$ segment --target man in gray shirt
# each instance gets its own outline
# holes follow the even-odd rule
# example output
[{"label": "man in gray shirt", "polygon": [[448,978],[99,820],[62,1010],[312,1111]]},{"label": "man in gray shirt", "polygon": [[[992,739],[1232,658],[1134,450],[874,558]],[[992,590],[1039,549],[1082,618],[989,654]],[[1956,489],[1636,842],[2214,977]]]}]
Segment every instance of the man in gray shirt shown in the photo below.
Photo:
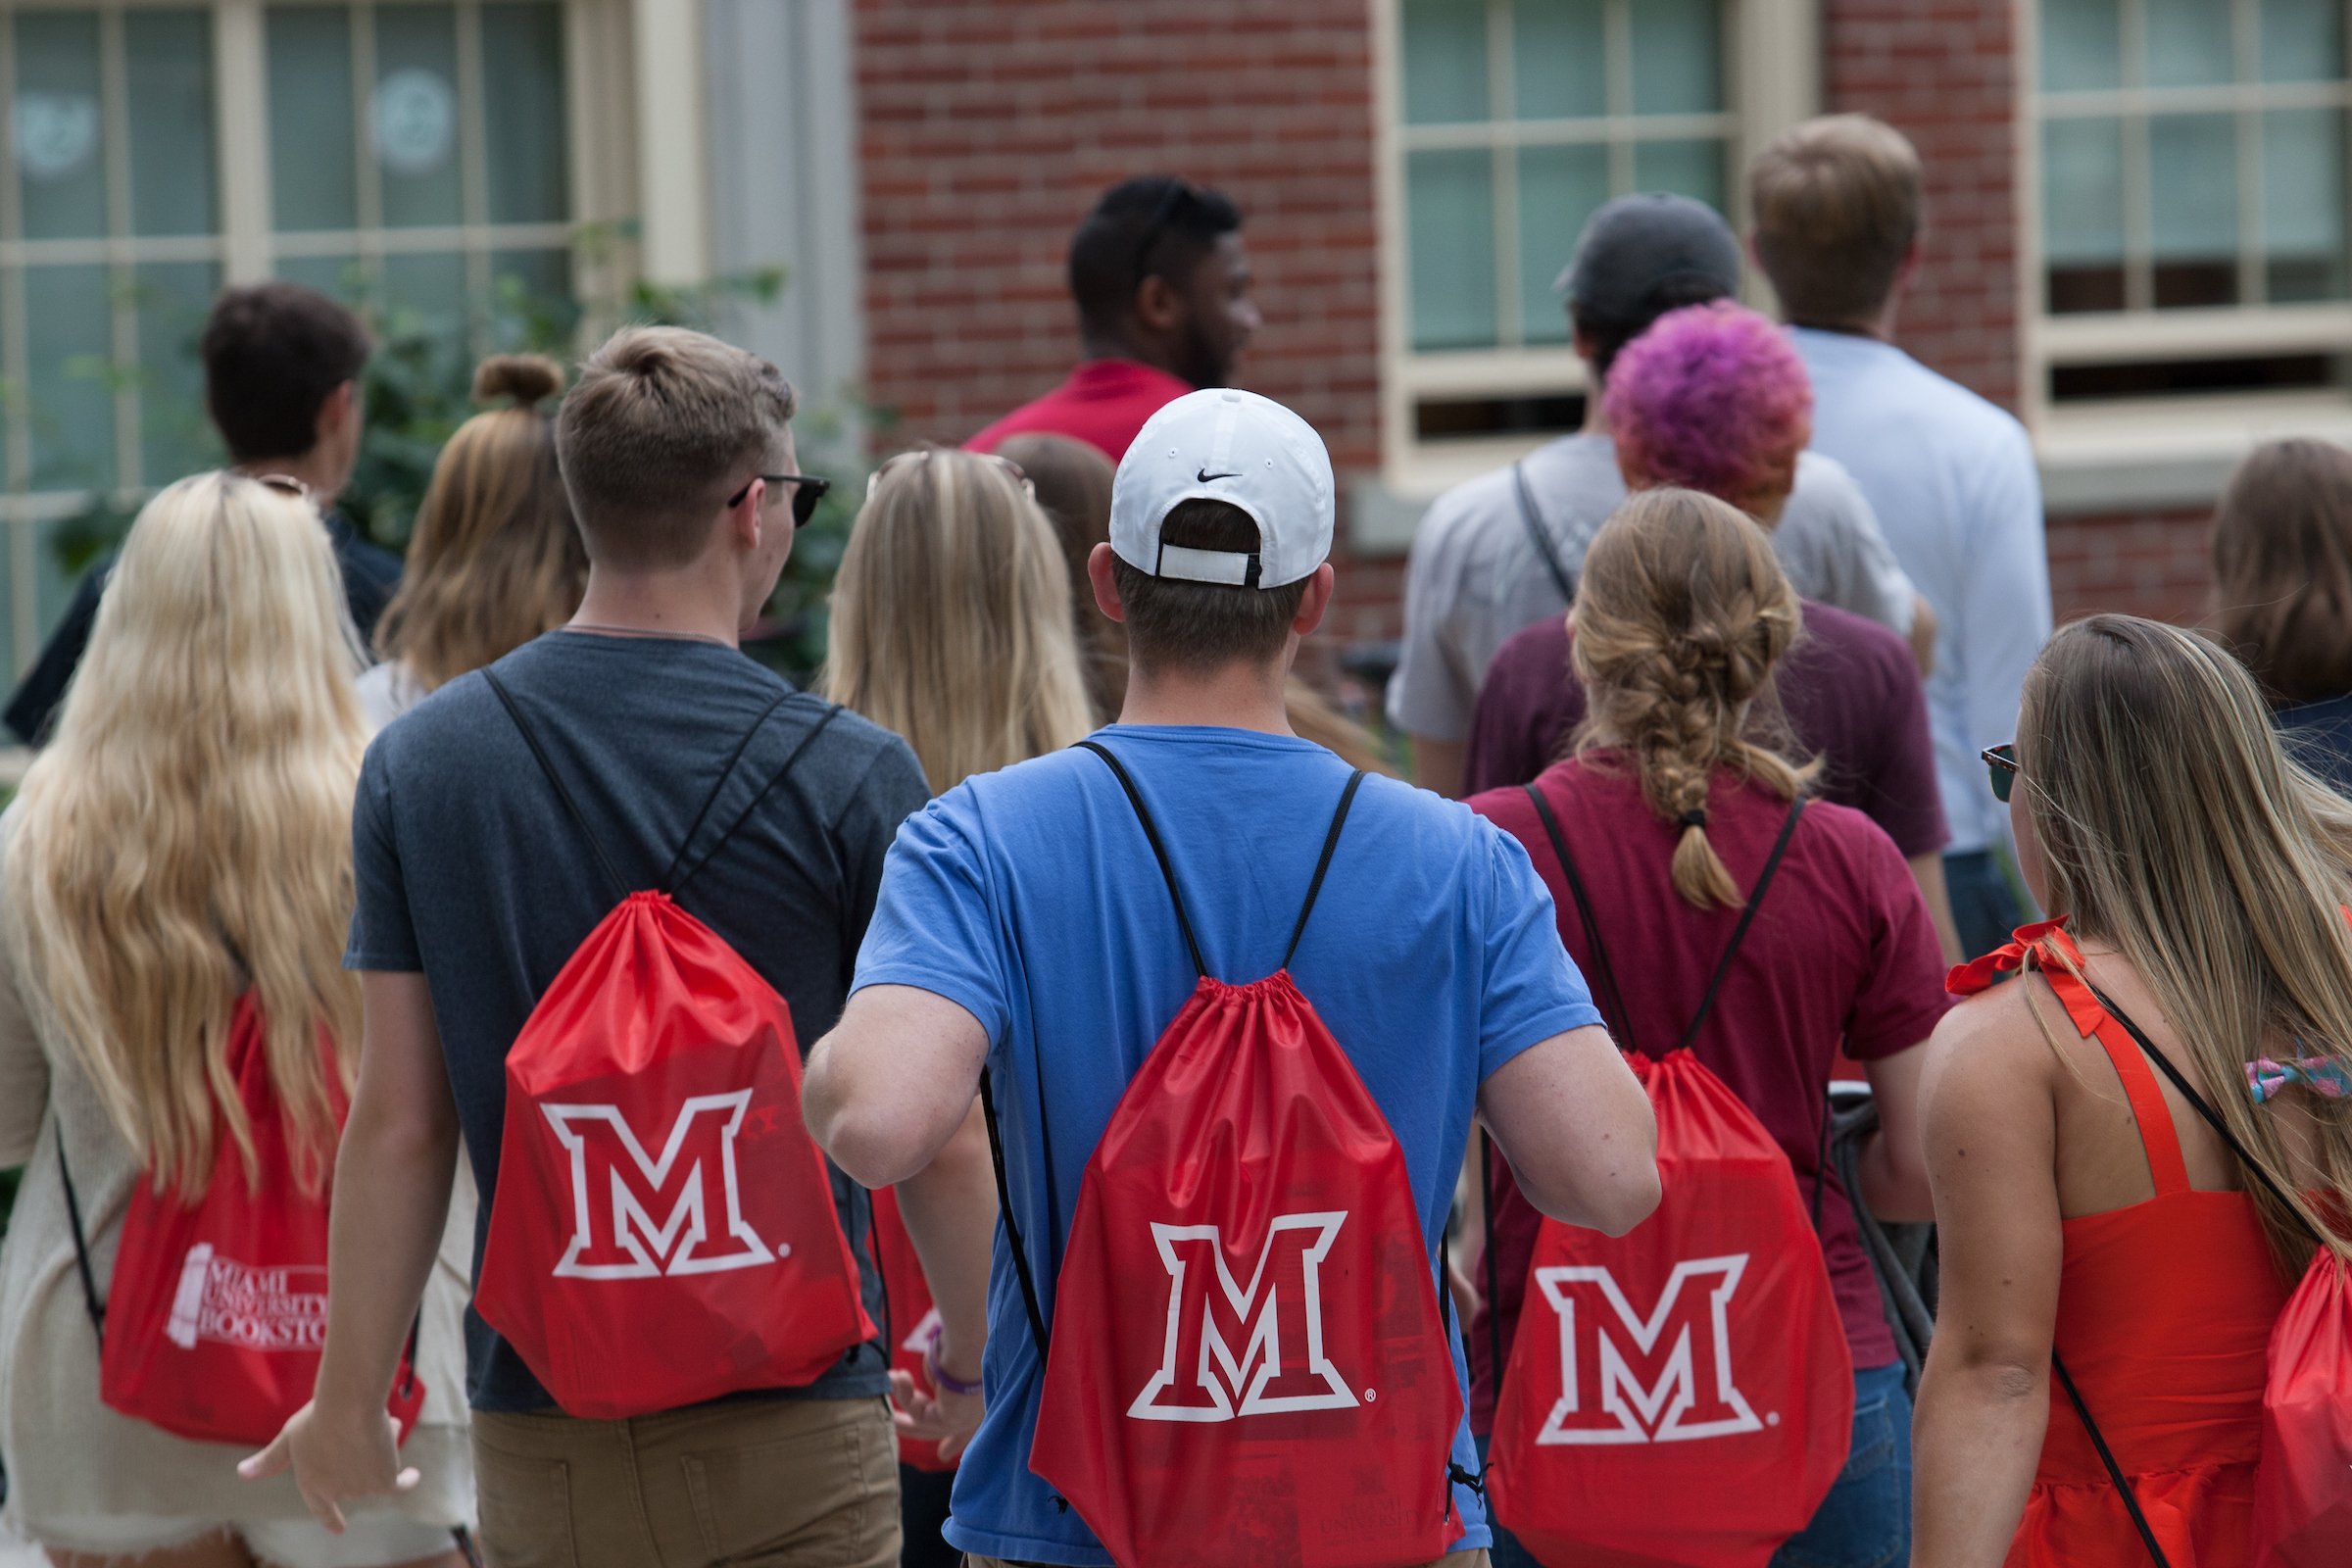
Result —
[{"label": "man in gray shirt", "polygon": [[[1578,349],[1592,372],[1584,429],[1542,447],[1522,462],[1458,485],[1436,500],[1420,525],[1408,560],[1403,653],[1387,700],[1391,720],[1413,736],[1413,782],[1447,796],[1459,794],[1464,746],[1479,685],[1495,649],[1523,626],[1566,611],[1587,543],[1627,493],[1600,409],[1600,388],[1614,355],[1669,310],[1736,294],[1740,280],[1740,243],[1720,215],[1689,197],[1644,193],[1610,202],[1589,220],[1563,283]],[[1807,452],[1775,536],[1775,550],[1800,594],[1887,625],[1922,654],[1933,646],[1934,622],[1894,559],[1862,493],[1835,461]]]}]

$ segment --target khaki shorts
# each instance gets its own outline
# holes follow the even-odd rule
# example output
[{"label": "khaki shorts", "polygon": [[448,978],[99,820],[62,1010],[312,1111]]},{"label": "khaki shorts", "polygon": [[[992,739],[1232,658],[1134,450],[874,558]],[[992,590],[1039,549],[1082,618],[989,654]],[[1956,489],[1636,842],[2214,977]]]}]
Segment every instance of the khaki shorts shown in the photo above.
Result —
[{"label": "khaki shorts", "polygon": [[490,1568],[687,1568],[707,1564],[896,1568],[901,1547],[896,1439],[885,1398],[737,1401],[625,1420],[585,1420],[558,1414],[473,1413],[472,1440],[484,1553]]},{"label": "khaki shorts", "polygon": [[[1485,1547],[1449,1553],[1431,1564],[1427,1568],[1489,1568],[1489,1552]],[[966,1554],[963,1560],[965,1568],[1034,1568],[1034,1565],[1019,1564],[997,1558]]]}]

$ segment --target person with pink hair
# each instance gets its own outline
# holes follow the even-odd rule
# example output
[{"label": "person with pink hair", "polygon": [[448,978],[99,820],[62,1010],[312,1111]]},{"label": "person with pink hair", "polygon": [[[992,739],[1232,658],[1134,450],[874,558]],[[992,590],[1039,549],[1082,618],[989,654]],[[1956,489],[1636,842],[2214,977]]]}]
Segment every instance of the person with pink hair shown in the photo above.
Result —
[{"label": "person with pink hair", "polygon": [[1672,485],[1714,494],[1769,526],[1777,520],[1793,486],[1797,459],[1811,437],[1812,390],[1802,362],[1780,329],[1765,318],[1729,301],[1716,301],[1669,313],[1621,354],[1607,385],[1604,405],[1629,491]]}]

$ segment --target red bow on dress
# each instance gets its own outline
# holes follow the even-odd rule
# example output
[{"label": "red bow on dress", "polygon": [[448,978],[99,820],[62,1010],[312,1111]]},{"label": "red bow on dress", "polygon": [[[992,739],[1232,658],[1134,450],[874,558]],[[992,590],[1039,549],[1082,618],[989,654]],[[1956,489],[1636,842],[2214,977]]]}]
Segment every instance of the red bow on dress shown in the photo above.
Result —
[{"label": "red bow on dress", "polygon": [[1954,996],[1971,996],[1989,989],[2000,973],[2023,969],[2030,951],[2045,938],[2063,929],[2067,917],[2062,914],[2052,919],[2016,928],[2010,943],[1961,965],[1953,966],[1947,975],[1946,991]]}]

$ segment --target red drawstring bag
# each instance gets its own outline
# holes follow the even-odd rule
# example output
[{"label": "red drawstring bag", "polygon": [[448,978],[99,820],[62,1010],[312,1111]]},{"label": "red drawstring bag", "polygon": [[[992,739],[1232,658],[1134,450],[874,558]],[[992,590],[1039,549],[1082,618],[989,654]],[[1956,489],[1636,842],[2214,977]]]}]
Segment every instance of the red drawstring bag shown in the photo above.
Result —
[{"label": "red drawstring bag", "polygon": [[[883,1279],[892,1334],[898,1338],[892,1352],[892,1369],[908,1372],[919,1389],[932,1392],[924,1351],[940,1321],[921,1265],[901,1216],[893,1187],[874,1190],[871,1233],[875,1259]],[[900,1436],[899,1454],[901,1461],[927,1472],[948,1473],[956,1470],[959,1460],[940,1460],[938,1443]]]},{"label": "red drawstring bag", "polygon": [[[189,1440],[258,1446],[268,1443],[312,1396],[326,1328],[329,1195],[323,1178],[313,1196],[303,1194],[284,1116],[270,1077],[265,1022],[251,991],[235,1003],[223,1058],[248,1121],[255,1161],[252,1179],[222,1115],[216,1111],[214,1171],[200,1200],[188,1204],[147,1173],[135,1185],[124,1219],[107,1301],[100,1303],[61,1134],[60,1162],[88,1311],[101,1339],[101,1397],[109,1407]],[[422,1406],[425,1392],[412,1372],[414,1335],[387,1404],[405,1444]],[[328,1094],[337,1128],[348,1110],[330,1046],[321,1038]]]},{"label": "red drawstring bag", "polygon": [[[508,1054],[500,1166],[474,1304],[569,1415],[615,1419],[701,1403],[739,1390],[806,1385],[875,1332],[861,1305],[859,1269],[836,1216],[827,1169],[801,1118],[802,1056],[785,1002],[725,941],[671,901],[773,788],[838,710],[830,710],[712,849],[665,892],[630,892],[582,943],[543,994]],[[488,676],[613,885],[625,887],[505,686]],[[688,847],[734,768],[731,760],[688,835]],[[775,704],[737,747],[739,760]]]},{"label": "red drawstring bag", "polygon": [[[1821,1246],[1786,1155],[1746,1105],[1690,1051],[1802,813],[1795,803],[1682,1046],[1661,1059],[1628,1054],[1653,1103],[1662,1200],[1655,1213],[1621,1239],[1544,1219],[1531,1262],[1526,1299],[1507,1362],[1494,1346],[1500,1382],[1487,1488],[1494,1515],[1543,1561],[1617,1567],[1762,1568],[1786,1539],[1806,1528],[1842,1469],[1850,1445],[1855,1394],[1851,1359]],[[1528,785],[1592,942],[1595,970],[1620,1030],[1628,1019],[1586,891],[1547,803]],[[1488,1295],[1495,1294],[1491,1219]]]},{"label": "red drawstring bag", "polygon": [[[1057,1283],[1055,1325],[1048,1336],[1008,1200],[1006,1233],[1047,1371],[1030,1467],[1066,1498],[1118,1563],[1145,1568],[1270,1563],[1362,1567],[1436,1559],[1466,1532],[1451,1504],[1449,1456],[1463,1409],[1423,1229],[1399,1145],[1349,1060],[1284,969],[1245,987],[1206,976],[1163,844],[1130,777],[1105,748],[1083,742],[1109,761],[1137,810],[1166,877],[1200,982],[1127,1089],[1087,1167]],[[1344,794],[1291,943],[1294,954],[1362,773]],[[984,1075],[984,1108],[998,1133]]]}]

